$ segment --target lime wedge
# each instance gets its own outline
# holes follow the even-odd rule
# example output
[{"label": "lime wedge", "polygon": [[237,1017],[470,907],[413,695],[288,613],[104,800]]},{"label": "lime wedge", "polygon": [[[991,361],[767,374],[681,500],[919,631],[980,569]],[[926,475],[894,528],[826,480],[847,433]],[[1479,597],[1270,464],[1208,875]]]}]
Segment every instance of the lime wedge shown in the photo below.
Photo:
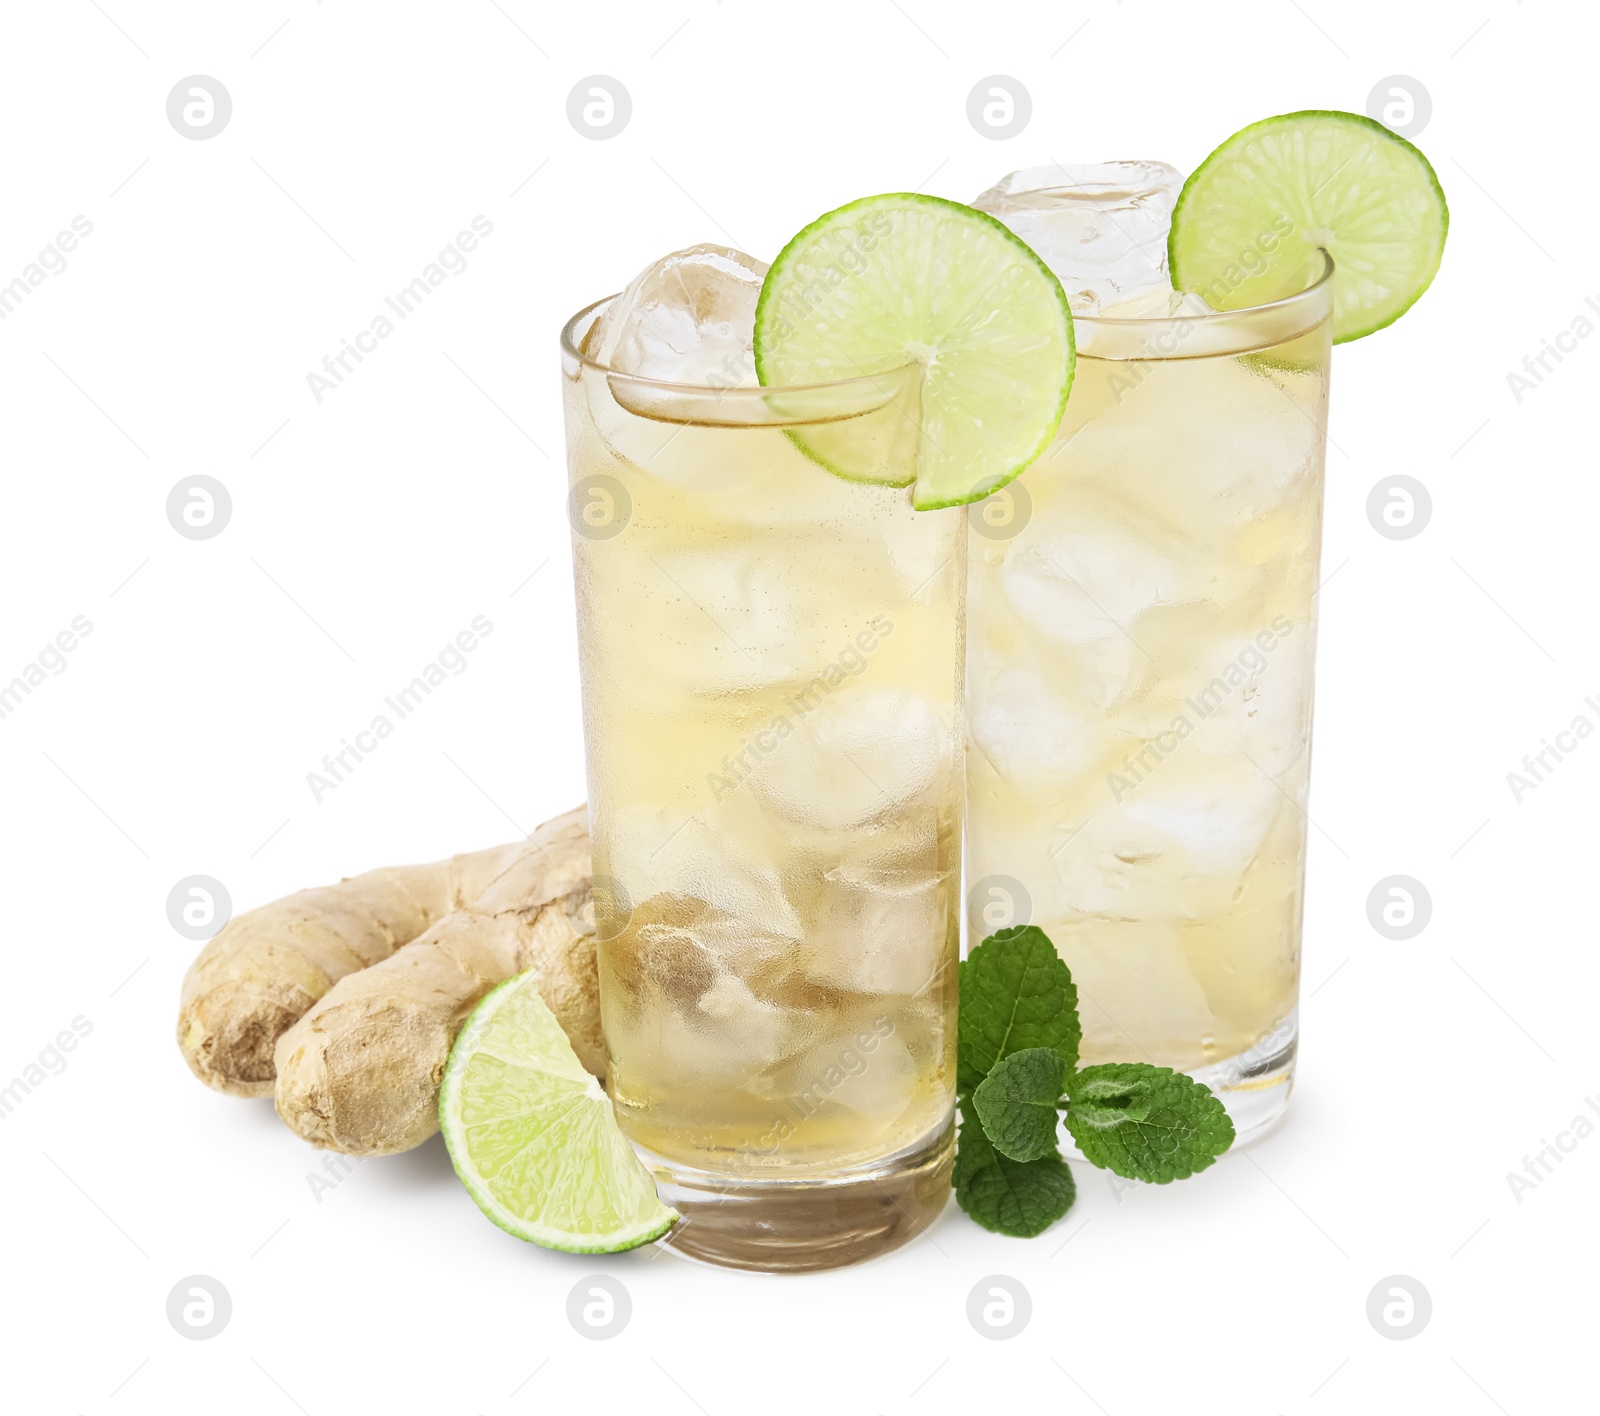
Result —
[{"label": "lime wedge", "polygon": [[1434,170],[1420,150],[1373,119],[1345,112],[1309,110],[1265,119],[1241,130],[1218,147],[1187,180],[1177,201],[1169,237],[1169,263],[1173,287],[1203,296],[1215,309],[1237,309],[1281,298],[1303,287],[1319,246],[1334,258],[1334,343],[1346,342],[1370,334],[1399,318],[1425,292],[1440,264],[1448,227],[1448,206]]},{"label": "lime wedge", "polygon": [[757,374],[764,385],[811,384],[891,372],[913,362],[922,368],[920,406],[901,410],[919,429],[914,469],[895,480],[884,476],[880,444],[849,421],[792,428],[789,434],[806,453],[836,475],[858,481],[915,482],[914,506],[927,509],[974,502],[1017,476],[1049,445],[1061,418],[1074,369],[1075,351],[1069,306],[1058,280],[1028,246],[994,218],[961,204],[920,194],[899,193],[863,198],[820,217],[786,244],[766,275],[756,310],[754,349]]},{"label": "lime wedge", "polygon": [[581,1065],[555,1017],[539,995],[534,970],[499,985],[478,1004],[455,1042],[444,1073],[439,1102],[441,1128],[457,1174],[476,1203],[492,1221],[515,1236],[547,1248],[586,1253],[611,1253],[636,1247],[664,1235],[679,1216],[660,1202],[652,1179],[619,1130],[602,1087]]}]

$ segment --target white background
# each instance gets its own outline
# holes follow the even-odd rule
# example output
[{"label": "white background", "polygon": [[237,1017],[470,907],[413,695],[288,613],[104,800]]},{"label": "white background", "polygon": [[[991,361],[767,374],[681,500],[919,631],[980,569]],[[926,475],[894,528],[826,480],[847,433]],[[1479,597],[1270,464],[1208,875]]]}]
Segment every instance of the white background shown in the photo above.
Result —
[{"label": "white background", "polygon": [[[1517,1201],[1505,1177],[1600,1094],[1592,885],[1600,741],[1591,738],[1518,804],[1505,775],[1600,693],[1594,625],[1594,394],[1600,339],[1586,341],[1519,403],[1506,376],[1600,296],[1594,261],[1594,20],[1576,5],[1339,3],[761,4],[743,0],[564,6],[469,0],[448,5],[64,2],[5,8],[3,284],[81,213],[94,231],[0,326],[4,475],[0,681],[20,672],[78,614],[94,630],[0,728],[6,897],[0,1083],[19,1074],[78,1015],[93,1031],[2,1123],[7,1407],[62,1413],[622,1410],[888,1413],[1036,1404],[1061,1412],[1538,1412],[1591,1401],[1598,1135]],[[1160,157],[1188,169],[1245,122],[1305,106],[1363,110],[1374,83],[1396,73],[1420,79],[1434,106],[1422,138],[1452,203],[1450,243],[1435,287],[1400,325],[1335,354],[1299,1095],[1282,1130],[1189,1183],[1121,1194],[1084,1168],[1075,1211],[1033,1242],[986,1235],[953,1208],[925,1240],[868,1267],[804,1279],[738,1276],[649,1251],[599,1262],[539,1252],[489,1226],[456,1184],[441,1146],[360,1165],[317,1200],[323,1156],[289,1135],[269,1106],[208,1093],[187,1072],[172,1041],[179,979],[197,946],[168,925],[166,895],[187,874],[217,876],[240,909],[339,874],[496,843],[576,803],[583,789],[556,352],[558,323],[662,252],[703,239],[733,241],[766,258],[817,213],[863,193],[917,187],[965,200],[1009,169],[1055,160]],[[319,804],[305,776],[478,614],[495,628],[449,683]],[[456,276],[319,405],[305,379],[479,213],[494,229]],[[621,1278],[634,1300],[630,1326],[607,1343],[584,1340],[565,1318],[567,1291],[595,1270]],[[1434,916],[1411,942],[1381,939],[1366,920],[1368,890],[1395,872],[1426,883]],[[1431,489],[1433,521],[1411,541],[1384,540],[1365,519],[1368,490],[1400,472]],[[985,1341],[966,1320],[968,1290],[998,1272],[1028,1287],[1033,1319],[1010,1343]],[[968,125],[967,92],[995,72],[1021,79],[1035,105],[1026,131],[997,143]],[[634,113],[620,137],[587,141],[566,120],[567,91],[595,72],[622,80]],[[199,473],[229,488],[233,518],[215,540],[184,540],[165,519],[168,489]],[[214,1340],[186,1341],[166,1319],[168,1290],[193,1273],[226,1286],[234,1314]],[[1398,1273],[1429,1290],[1433,1320],[1411,1341],[1385,1341],[1366,1320],[1368,1291]],[[222,81],[234,114],[216,138],[188,141],[166,119],[167,92],[192,73]]]}]

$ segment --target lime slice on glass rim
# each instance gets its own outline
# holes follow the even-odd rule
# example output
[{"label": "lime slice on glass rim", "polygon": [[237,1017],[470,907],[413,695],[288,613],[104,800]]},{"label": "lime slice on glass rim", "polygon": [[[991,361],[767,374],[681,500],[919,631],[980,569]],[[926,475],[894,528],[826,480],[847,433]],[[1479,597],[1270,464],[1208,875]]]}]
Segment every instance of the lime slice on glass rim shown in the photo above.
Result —
[{"label": "lime slice on glass rim", "polygon": [[921,510],[976,502],[1019,474],[1049,446],[1063,413],[1075,365],[1071,312],[1058,280],[1028,246],[993,217],[958,203],[921,194],[897,193],[863,198],[826,214],[802,230],[782,250],[766,275],[755,314],[754,350],[757,376],[767,386],[822,383],[889,372],[916,362],[922,369],[920,407],[901,410],[919,428],[914,470],[888,477],[869,437],[846,421],[789,428],[789,435],[805,453],[837,476],[914,487],[913,504]]},{"label": "lime slice on glass rim", "polygon": [[633,1248],[666,1234],[679,1216],[659,1201],[654,1181],[619,1130],[603,1088],[583,1068],[556,1019],[538,993],[536,972],[529,971],[498,986],[479,1003],[454,1043],[442,1081],[439,1104],[440,1125],[456,1172],[473,1199],[492,1221],[515,1236],[547,1248],[584,1253],[611,1253]]},{"label": "lime slice on glass rim", "polygon": [[1448,228],[1448,207],[1433,167],[1416,147],[1371,118],[1340,111],[1310,110],[1269,118],[1246,127],[1222,143],[1186,181],[1175,207],[1169,238],[1169,264],[1173,287],[1203,296],[1216,310],[1240,309],[1287,296],[1304,287],[1318,247],[1325,248],[1334,261],[1333,341],[1342,344],[1391,325],[1424,293],[1439,268]]}]

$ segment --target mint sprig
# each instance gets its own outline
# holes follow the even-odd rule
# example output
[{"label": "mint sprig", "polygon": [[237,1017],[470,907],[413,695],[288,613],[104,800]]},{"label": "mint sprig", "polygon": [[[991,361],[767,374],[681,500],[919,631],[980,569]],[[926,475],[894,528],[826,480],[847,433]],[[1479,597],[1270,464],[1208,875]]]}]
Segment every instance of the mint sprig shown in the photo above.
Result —
[{"label": "mint sprig", "polygon": [[1141,1064],[1113,1063],[1085,1068],[1069,1080],[1066,1126],[1087,1161],[1125,1177],[1160,1184],[1184,1178],[1206,1168],[1234,1142],[1234,1127],[1223,1105],[1204,1085],[1174,1070]]},{"label": "mint sprig", "polygon": [[1068,1211],[1075,1199],[1075,1183],[1069,1167],[1053,1145],[1049,1155],[1030,1161],[1016,1161],[1000,1153],[990,1142],[968,1099],[960,1103],[961,1121],[953,1179],[957,1203],[979,1226],[1008,1236],[1031,1237],[1041,1233]]},{"label": "mint sprig", "polygon": [[1035,1160],[1057,1152],[1058,1106],[1067,1082],[1069,1069],[1064,1059],[1050,1047],[1035,1047],[1013,1053],[1004,1058],[972,1092],[972,1105],[989,1140],[1008,1158],[1023,1162]]},{"label": "mint sprig", "polygon": [[999,931],[974,948],[961,966],[958,1059],[961,1124],[953,1179],[958,1203],[978,1224],[999,1233],[1027,1237],[1041,1232],[1067,1212],[1075,1197],[1075,1185],[1055,1140],[1057,1111],[1066,1110],[1066,1127],[1088,1162],[1128,1178],[1159,1184],[1186,1178],[1209,1166],[1235,1139],[1234,1127],[1219,1099],[1204,1085],[1169,1068],[1120,1062],[1077,1069],[1081,1037],[1076,990],[1067,967],[1042,929],[1025,926]]},{"label": "mint sprig", "polygon": [[959,973],[958,1090],[968,1095],[1008,1054],[1037,1046],[1056,1049],[1070,1070],[1077,1065],[1081,1033],[1077,1010],[1077,992],[1069,971],[1046,934],[1034,925],[1002,929],[971,950]]}]

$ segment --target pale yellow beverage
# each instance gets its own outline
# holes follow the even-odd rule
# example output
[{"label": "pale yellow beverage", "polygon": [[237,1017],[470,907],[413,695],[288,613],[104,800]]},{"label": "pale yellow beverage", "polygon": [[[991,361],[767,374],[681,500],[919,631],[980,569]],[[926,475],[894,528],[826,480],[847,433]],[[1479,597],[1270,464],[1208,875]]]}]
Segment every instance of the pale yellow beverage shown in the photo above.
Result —
[{"label": "pale yellow beverage", "polygon": [[657,1170],[664,1198],[689,1218],[673,1243],[721,1262],[763,1267],[827,1267],[902,1241],[936,1216],[947,1195],[954,1074],[962,809],[962,691],[965,524],[961,511],[916,513],[906,489],[846,482],[803,455],[784,429],[850,419],[858,443],[880,423],[885,460],[905,455],[902,401],[916,393],[909,376],[813,391],[673,387],[611,373],[583,353],[594,310],[576,317],[562,341],[572,520],[609,1091],[622,1127]]},{"label": "pale yellow beverage", "polygon": [[1297,296],[1250,312],[1167,316],[1165,299],[1134,302],[1138,312],[1160,305],[1162,317],[1079,316],[1077,375],[1055,445],[1011,488],[973,509],[969,584],[969,926],[974,941],[1003,924],[1034,922],[1053,938],[1080,988],[1084,1062],[1139,1061],[1198,1073],[1222,1094],[1245,1135],[1271,1122],[1286,1103],[1295,1041],[1329,349],[1327,280]]}]

